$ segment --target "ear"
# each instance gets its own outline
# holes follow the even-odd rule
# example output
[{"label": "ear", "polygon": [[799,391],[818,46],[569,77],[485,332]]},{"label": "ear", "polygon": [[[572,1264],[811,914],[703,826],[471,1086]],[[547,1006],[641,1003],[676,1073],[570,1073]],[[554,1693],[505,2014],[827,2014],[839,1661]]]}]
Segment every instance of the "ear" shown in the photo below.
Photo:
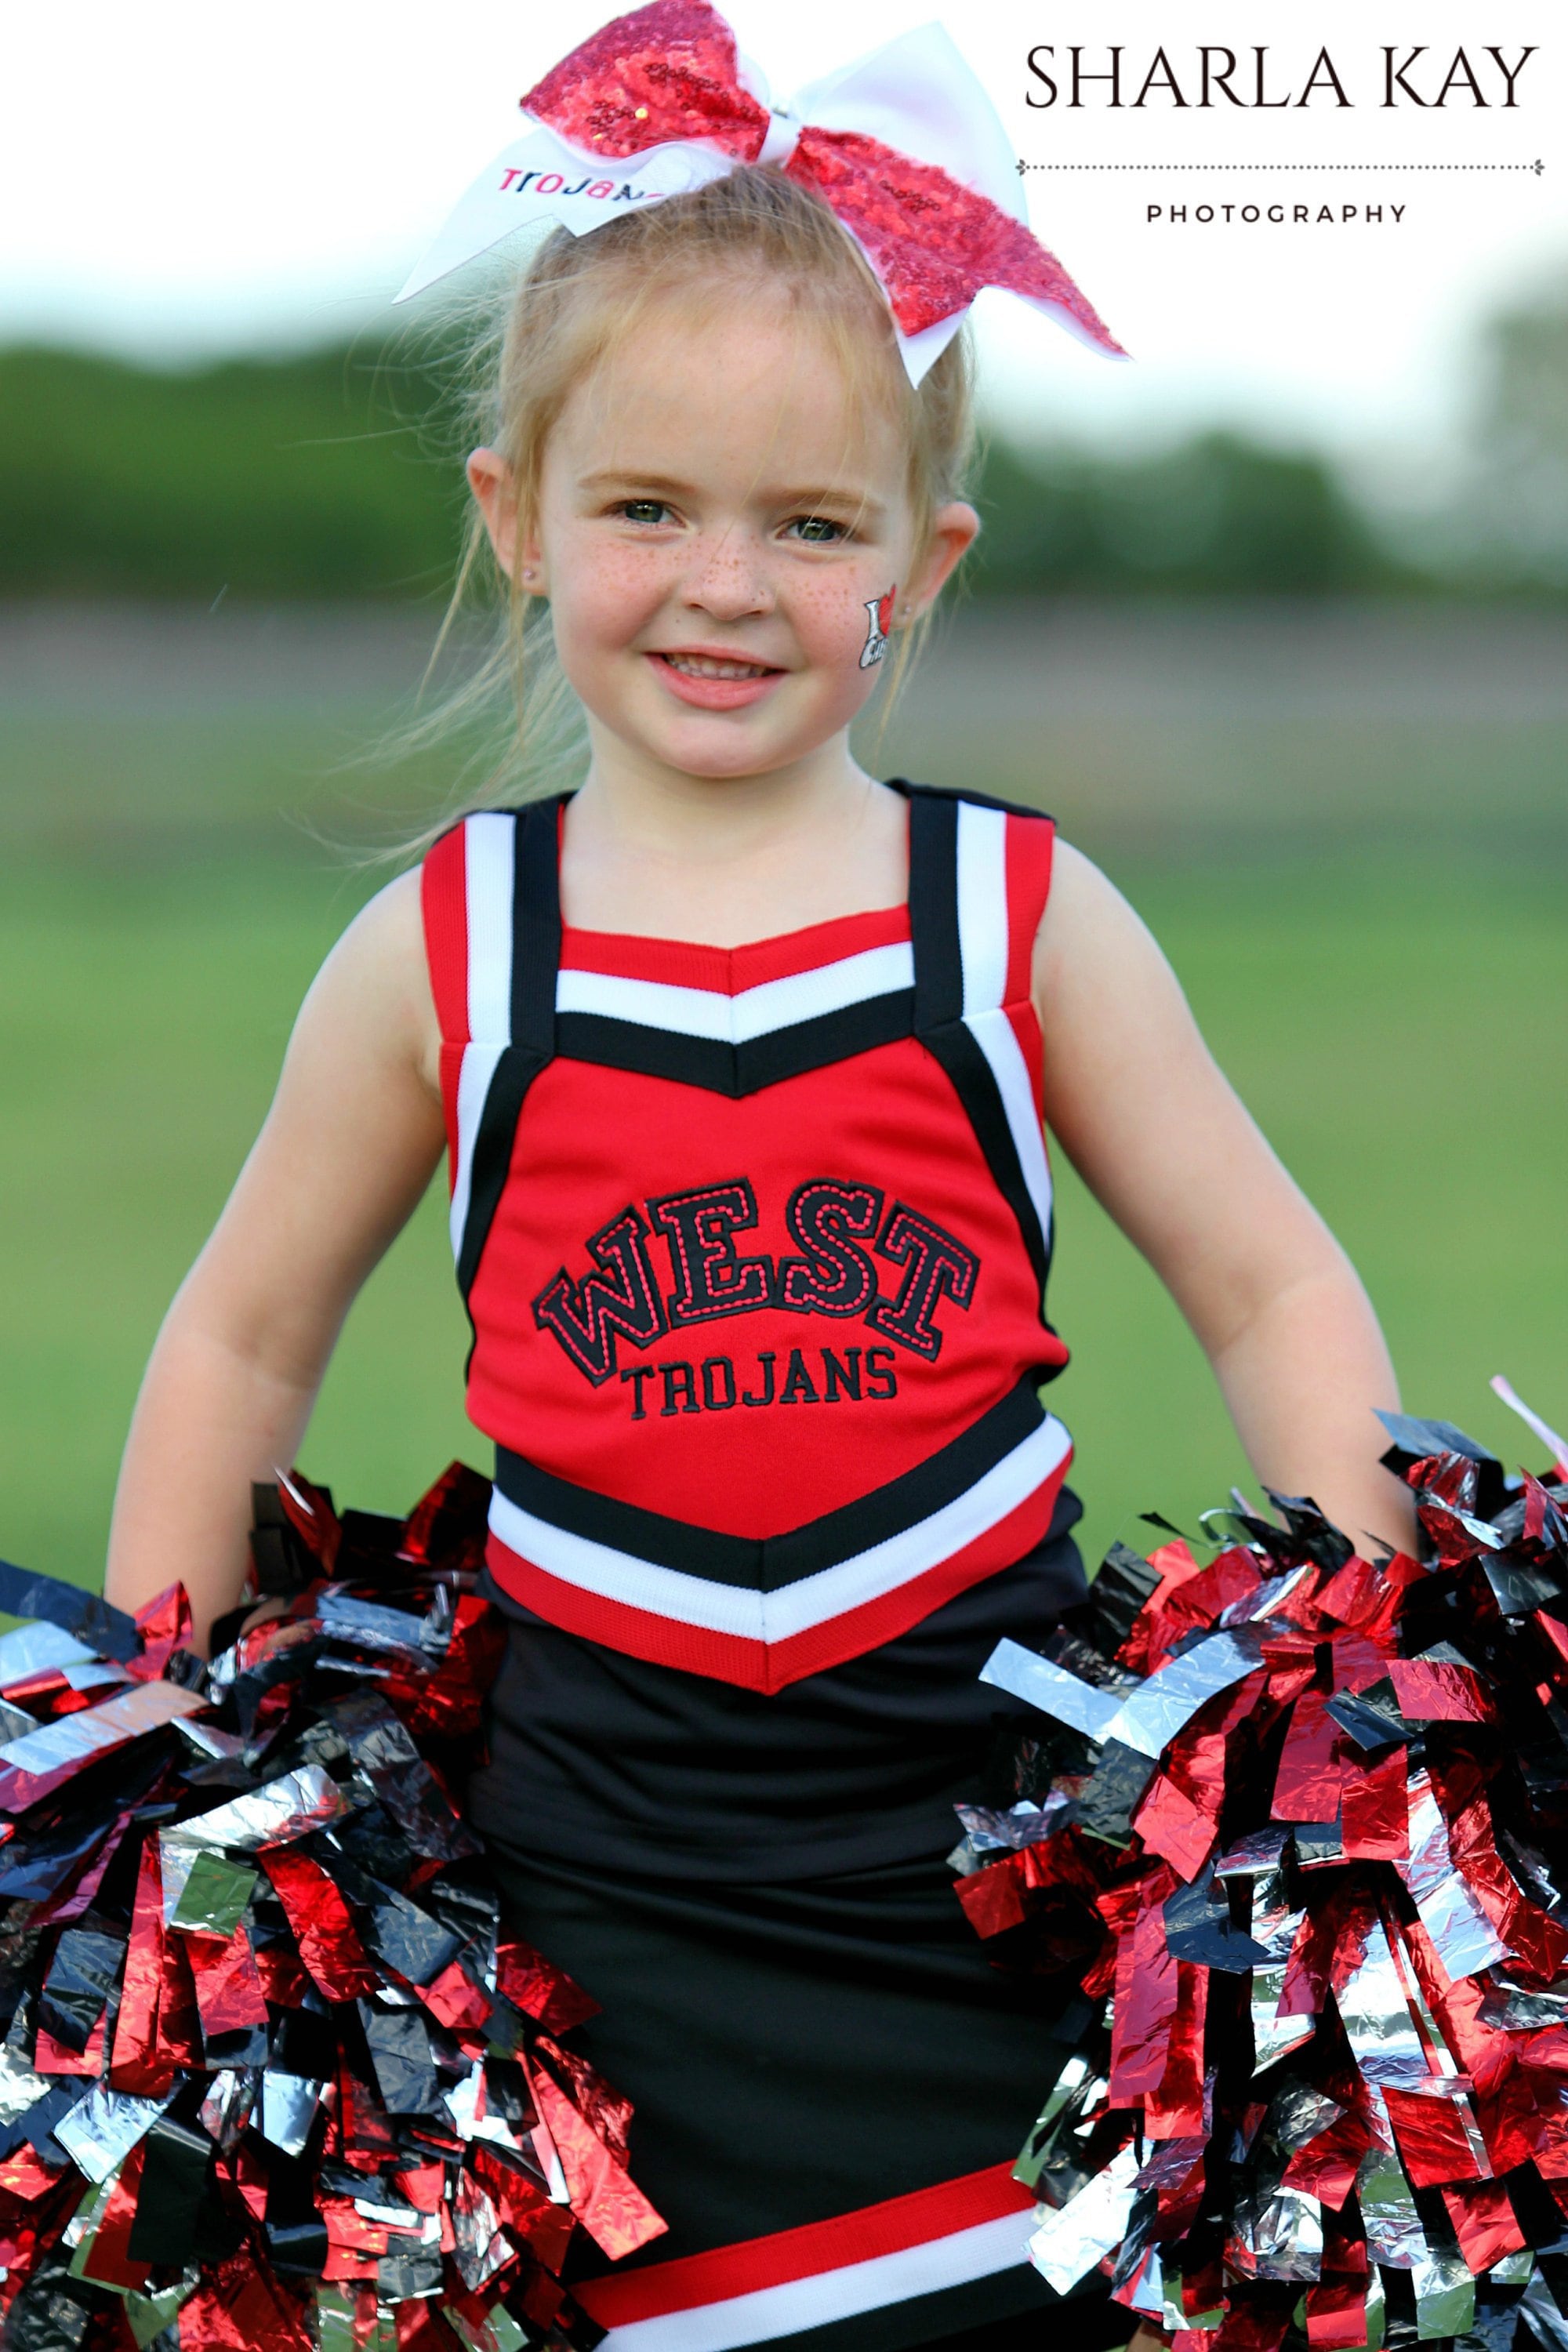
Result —
[{"label": "ear", "polygon": [[900,604],[900,617],[906,625],[919,617],[933,604],[949,576],[978,535],[982,525],[976,510],[964,501],[947,502],[936,510],[923,557]]},{"label": "ear", "polygon": [[469,488],[481,513],[500,569],[512,584],[530,593],[543,593],[540,553],[530,534],[520,534],[515,477],[509,463],[490,447],[479,447],[469,456],[466,470]]}]

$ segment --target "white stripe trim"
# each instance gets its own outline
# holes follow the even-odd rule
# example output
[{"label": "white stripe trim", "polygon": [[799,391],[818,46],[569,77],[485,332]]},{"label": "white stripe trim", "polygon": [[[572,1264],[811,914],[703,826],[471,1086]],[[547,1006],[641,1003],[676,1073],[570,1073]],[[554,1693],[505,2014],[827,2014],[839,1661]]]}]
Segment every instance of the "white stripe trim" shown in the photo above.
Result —
[{"label": "white stripe trim", "polygon": [[489,1526],[501,1542],[522,1559],[595,1595],[688,1625],[764,1643],[777,1643],[885,1596],[961,1551],[1003,1520],[1049,1478],[1071,1449],[1064,1425],[1048,1414],[1042,1424],[963,1493],[923,1520],[851,1558],[768,1594],[668,1569],[555,1527],[512,1502],[497,1489],[490,1503]]},{"label": "white stripe trim", "polygon": [[1005,1011],[995,1010],[965,1015],[965,1024],[981,1048],[994,1076],[1025,1181],[1039,1220],[1043,1240],[1049,1245],[1053,1188],[1045,1145],[1043,1126],[1029,1070],[1014,1028]]},{"label": "white stripe trim", "polygon": [[488,1044],[510,1042],[513,890],[516,821],[510,814],[487,812],[468,816],[464,827],[467,948],[467,1009],[469,1038]]},{"label": "white stripe trim", "polygon": [[805,972],[759,984],[733,994],[571,969],[562,969],[557,977],[556,1011],[595,1014],[711,1041],[737,1045],[896,991],[913,988],[913,946],[901,942],[868,950]]},{"label": "white stripe trim", "polygon": [[1008,959],[1005,813],[960,802],[958,813],[956,871],[957,908],[965,1017],[999,1007],[1005,1003]]},{"label": "white stripe trim", "polygon": [[740,2348],[770,2342],[996,2274],[1024,2263],[1035,2213],[1029,2208],[918,2245],[715,2303],[657,2315],[610,2329],[600,2352],[740,2352]]},{"label": "white stripe trim", "polygon": [[449,1231],[454,1260],[460,1257],[470,1201],[473,1152],[489,1089],[504,1046],[499,1043],[469,1044],[463,1049],[456,1096],[457,1151],[449,1213]]}]

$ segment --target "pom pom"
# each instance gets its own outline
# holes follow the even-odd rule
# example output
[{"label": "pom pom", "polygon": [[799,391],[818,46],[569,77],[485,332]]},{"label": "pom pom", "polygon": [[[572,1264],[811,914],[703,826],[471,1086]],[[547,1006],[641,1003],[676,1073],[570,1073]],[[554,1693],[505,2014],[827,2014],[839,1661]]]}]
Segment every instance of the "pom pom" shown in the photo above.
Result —
[{"label": "pom pom", "polygon": [[131,1618],[64,1584],[0,1566],[0,1605],[33,1617],[0,1642],[0,2266],[5,2352],[133,2352],[156,2339],[183,2352],[522,2352],[546,2347],[585,2352],[602,2336],[560,2282],[578,2227],[616,2257],[665,2228],[627,2172],[628,2105],[560,2040],[595,2009],[583,1991],[505,1927],[496,1886],[454,1801],[480,1756],[480,1710],[504,1629],[477,1591],[489,1486],[455,1465],[404,1521],[344,1511],[297,1475],[257,1492],[253,1584],[285,1613],[250,1627],[234,1612],[210,1668],[190,1654],[190,1609],[176,1587]]},{"label": "pom pom", "polygon": [[1000,1965],[1040,1973],[1081,1970],[1089,2010],[1078,2048],[1051,2086],[1016,2174],[1041,2196],[1030,2259],[1059,2294],[1100,2267],[1126,2308],[1186,2352],[1270,2352],[1286,2342],[1336,2348],[1444,2338],[1511,2347],[1520,2323],[1551,2352],[1568,2345],[1568,1503],[1560,1472],[1510,1482],[1487,1451],[1447,1424],[1390,1416],[1388,1462],[1415,1495],[1424,1556],[1363,1559],[1308,1501],[1274,1496],[1277,1522],[1237,1512],[1206,1521],[1234,1536],[1205,1564],[1177,1538],[1143,1560],[1121,1547],[1106,1566],[1107,1590],[1039,1654],[1003,1643],[984,1675],[1035,1712],[1008,1790],[995,1809],[963,1808],[957,1894]]}]

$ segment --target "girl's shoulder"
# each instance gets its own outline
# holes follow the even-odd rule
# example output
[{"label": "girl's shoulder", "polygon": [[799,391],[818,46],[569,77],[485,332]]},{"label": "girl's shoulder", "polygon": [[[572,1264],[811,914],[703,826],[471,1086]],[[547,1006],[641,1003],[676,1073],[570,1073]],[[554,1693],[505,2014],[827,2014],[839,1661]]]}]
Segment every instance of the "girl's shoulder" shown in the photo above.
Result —
[{"label": "girl's shoulder", "polygon": [[336,1039],[345,1050],[362,1052],[371,1049],[431,1065],[438,1038],[426,957],[420,870],[412,869],[397,875],[374,893],[350,922],[328,955],[309,992],[300,1018],[305,1031],[325,1040]]}]

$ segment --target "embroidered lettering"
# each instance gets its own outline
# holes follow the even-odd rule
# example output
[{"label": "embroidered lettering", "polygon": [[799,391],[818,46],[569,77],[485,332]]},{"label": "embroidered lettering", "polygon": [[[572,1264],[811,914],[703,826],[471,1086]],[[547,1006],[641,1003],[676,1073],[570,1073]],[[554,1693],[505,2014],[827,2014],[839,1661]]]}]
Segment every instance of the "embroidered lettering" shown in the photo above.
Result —
[{"label": "embroidered lettering", "polygon": [[[632,1418],[648,1418],[645,1372],[621,1370],[616,1355],[622,1340],[645,1352],[671,1332],[768,1309],[861,1322],[930,1362],[941,1353],[942,1301],[967,1311],[978,1283],[979,1259],[953,1234],[905,1202],[887,1203],[881,1188],[819,1175],[797,1184],[784,1202],[784,1226],[800,1254],[740,1253],[736,1238],[762,1223],[752,1182],[742,1177],[629,1204],[584,1243],[593,1267],[577,1279],[563,1265],[533,1302],[534,1318],[595,1387],[618,1376],[632,1389]],[[691,1373],[704,1387],[703,1411],[890,1395],[873,1376],[873,1359],[893,1360],[888,1349],[822,1349],[823,1383],[805,1367],[815,1351],[795,1349],[779,1372],[780,1350],[758,1350],[756,1380],[732,1396],[721,1386],[730,1357],[712,1357]],[[877,1255],[904,1268],[895,1299],[880,1294]],[[657,1234],[669,1250],[670,1286],[660,1283],[651,1246]]]},{"label": "embroidered lettering", "polygon": [[797,1348],[791,1350],[786,1381],[780,1396],[781,1404],[820,1402],[819,1395],[806,1368],[801,1349]]},{"label": "embroidered lettering", "polygon": [[[663,1402],[655,1418],[673,1418],[699,1412],[728,1412],[738,1403],[755,1409],[805,1403],[891,1400],[899,1394],[893,1349],[880,1345],[870,1349],[791,1350],[784,1384],[778,1388],[775,1373],[776,1351],[758,1351],[752,1360],[760,1386],[742,1390],[735,1360],[725,1355],[710,1356],[697,1369],[683,1361],[624,1370],[620,1378],[632,1388],[633,1406],[629,1418],[635,1422],[649,1418],[645,1398],[646,1384],[656,1378],[662,1381]],[[822,1388],[806,1359],[809,1351],[821,1357]]]},{"label": "embroidered lettering", "polygon": [[563,1266],[532,1303],[536,1326],[550,1330],[593,1385],[600,1386],[615,1373],[617,1335],[646,1349],[668,1329],[647,1250],[649,1229],[635,1207],[631,1204],[588,1239],[587,1247],[599,1270],[574,1284]]},{"label": "embroidered lettering", "polygon": [[937,1303],[944,1295],[966,1311],[973,1297],[980,1265],[976,1255],[933,1221],[902,1204],[896,1204],[877,1245],[879,1254],[909,1267],[895,1304],[879,1300],[864,1318],[868,1324],[932,1362],[940,1354],[943,1337],[932,1319]]},{"label": "embroidered lettering", "polygon": [[879,1190],[819,1179],[798,1186],[786,1202],[786,1222],[791,1236],[807,1255],[782,1260],[779,1270],[779,1296],[782,1305],[798,1311],[849,1318],[862,1315],[877,1296],[878,1274],[868,1252],[858,1241],[874,1236],[882,1214],[883,1196]]},{"label": "embroidered lettering", "polygon": [[664,1401],[660,1410],[660,1417],[674,1417],[678,1412],[697,1413],[701,1410],[696,1395],[692,1366],[687,1361],[656,1366],[663,1381]]},{"label": "embroidered lettering", "polygon": [[750,1181],[741,1180],[647,1202],[653,1222],[668,1238],[677,1286],[668,1301],[671,1328],[750,1311],[772,1303],[772,1263],[766,1255],[742,1259],[735,1250],[732,1233],[757,1225],[757,1203]]}]

